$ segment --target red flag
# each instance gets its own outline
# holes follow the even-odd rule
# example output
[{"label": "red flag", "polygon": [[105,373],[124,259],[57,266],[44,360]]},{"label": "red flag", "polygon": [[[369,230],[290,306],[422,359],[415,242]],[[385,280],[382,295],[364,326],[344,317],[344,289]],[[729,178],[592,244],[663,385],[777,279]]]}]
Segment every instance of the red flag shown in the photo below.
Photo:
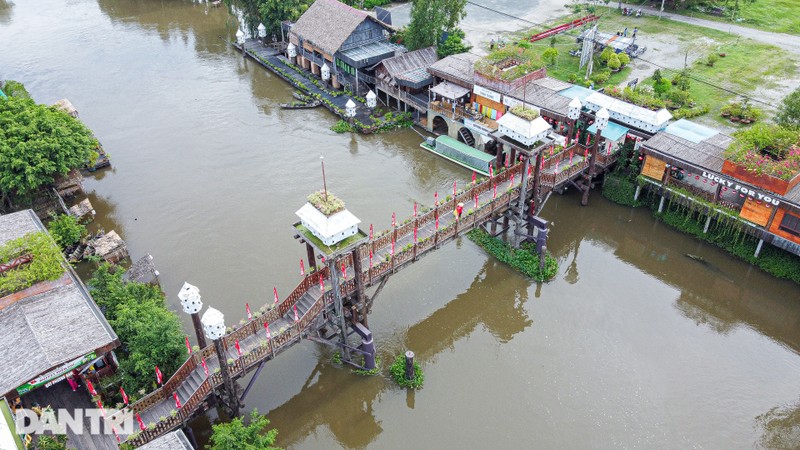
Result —
[{"label": "red flag", "polygon": [[301,276],[305,276],[304,262],[302,258],[301,257],[300,264],[300,272]]},{"label": "red flag", "polygon": [[275,286],[273,290],[274,296],[274,304],[276,304],[276,306],[279,302],[279,298],[276,287]]},{"label": "red flag", "polygon": [[475,184],[476,182],[476,171],[473,170],[472,177],[472,183]]},{"label": "red flag", "polygon": [[479,203],[479,197],[477,193],[474,196],[474,203],[476,211],[477,211]]},{"label": "red flag", "polygon": [[493,178],[493,168],[490,162],[489,167],[489,174],[490,178]]},{"label": "red flag", "polygon": [[590,134],[587,134],[586,145],[587,147],[590,144],[591,136]]},{"label": "red flag", "polygon": [[416,245],[417,241],[417,238],[418,232],[416,224],[415,223],[413,238],[414,236],[414,242]]},{"label": "red flag", "polygon": [[235,347],[239,356],[242,356],[242,352],[240,346],[238,338],[236,341],[235,339]]},{"label": "red flag", "polygon": [[[540,169],[544,169],[545,161],[545,160],[546,159],[542,158],[540,166]],[[529,166],[529,172],[528,174],[530,175],[531,166]]]},{"label": "red flag", "polygon": [[342,275],[345,280],[347,279],[347,275],[346,266],[344,262],[342,262],[341,267]]},{"label": "red flag", "polygon": [[181,404],[177,393],[176,391],[173,395],[175,402],[176,408],[179,409],[181,408]]},{"label": "red flag", "polygon": [[146,427],[139,414],[137,413],[136,412],[135,416],[141,430],[144,431],[146,430]]},{"label": "red flag", "polygon": [[434,195],[435,199],[435,206],[438,206],[438,191],[436,191]]},{"label": "red flag", "polygon": [[[204,357],[202,358],[201,359],[201,364],[204,370],[206,377],[210,376],[209,375],[209,373],[207,365]],[[266,326],[266,323],[265,324]]]},{"label": "red flag", "polygon": [[101,401],[99,399],[96,403],[98,407],[101,411],[101,413],[105,418],[106,414],[104,408]]},{"label": "red flag", "polygon": [[505,168],[508,168],[510,165],[510,154],[506,154],[505,163]]},{"label": "red flag", "polygon": [[493,184],[493,199],[496,199],[497,191],[497,185],[495,184]]},{"label": "red flag", "polygon": [[369,255],[369,268],[371,269],[373,266],[373,254],[372,250],[370,250]]},{"label": "red flag", "polygon": [[[531,176],[533,167],[533,165],[529,164],[528,167],[527,172],[528,176]],[[544,168],[544,159],[542,159],[541,168]]]},{"label": "red flag", "polygon": [[438,231],[439,225],[439,218],[440,217],[436,216],[435,221],[435,230]]},{"label": "red flag", "polygon": [[155,372],[158,385],[161,385],[163,381],[163,377],[162,374],[157,365],[155,367]]},{"label": "red flag", "polygon": [[396,216],[394,212],[392,214],[392,227],[396,227]]},{"label": "red flag", "polygon": [[190,354],[192,354],[192,349],[189,342],[188,337],[189,336],[185,336],[185,344],[187,349],[187,353]]},{"label": "red flag", "polygon": [[611,151],[612,144],[609,140],[607,147],[607,155],[610,155]]},{"label": "red flag", "polygon": [[94,396],[98,395],[92,383],[88,380],[87,381],[87,388],[89,392],[92,396]]},{"label": "red flag", "polygon": [[112,431],[114,434],[118,443],[121,443],[121,439],[117,432],[115,427],[112,426]]},{"label": "red flag", "polygon": [[322,273],[320,273],[319,276],[319,281],[320,287],[323,293],[324,293],[325,288],[324,279]]},{"label": "red flag", "polygon": [[414,207],[413,212],[414,210],[413,216],[416,217],[417,215],[417,204],[418,203],[414,202]]},{"label": "red flag", "polygon": [[323,256],[321,256],[321,263],[324,264],[325,264],[325,257]]},{"label": "red flag", "polygon": [[121,386],[120,389],[120,393],[122,397],[124,404],[127,405],[129,404],[129,399],[124,390]]},{"label": "red flag", "polygon": [[570,165],[571,165],[573,161],[574,152],[572,151],[570,151],[570,161],[569,159]]},{"label": "red flag", "polygon": [[512,172],[510,178],[510,182],[513,187],[514,182],[515,174],[515,173]]},{"label": "red flag", "polygon": [[299,317],[296,303],[295,305],[293,305],[294,314],[294,318],[295,322],[299,322]]},{"label": "red flag", "polygon": [[370,224],[369,239],[369,240],[373,240],[373,226],[374,225]]},{"label": "red flag", "polygon": [[266,332],[267,340],[271,340],[271,334],[269,328],[269,326],[267,322],[265,322],[264,325]]},{"label": "red flag", "polygon": [[454,198],[456,196],[457,188],[457,181],[454,181],[453,184],[453,194]]},{"label": "red flag", "polygon": [[249,321],[250,320],[252,319],[252,314],[249,305],[249,303],[246,303],[246,313]]}]

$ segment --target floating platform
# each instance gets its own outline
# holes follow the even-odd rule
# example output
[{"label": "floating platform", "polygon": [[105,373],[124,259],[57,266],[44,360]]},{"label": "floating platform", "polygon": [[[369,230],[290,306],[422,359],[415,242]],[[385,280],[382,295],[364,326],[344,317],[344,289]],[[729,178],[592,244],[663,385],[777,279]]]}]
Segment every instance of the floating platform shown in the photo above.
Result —
[{"label": "floating platform", "polygon": [[435,139],[429,138],[424,142],[420,144],[420,147],[459,165],[485,176],[489,176],[488,168],[490,164],[494,163],[496,158],[448,136],[440,136]]},{"label": "floating platform", "polygon": [[280,107],[284,109],[309,109],[318,107],[322,102],[318,100],[313,101],[305,103],[301,102],[283,103],[280,104]]}]

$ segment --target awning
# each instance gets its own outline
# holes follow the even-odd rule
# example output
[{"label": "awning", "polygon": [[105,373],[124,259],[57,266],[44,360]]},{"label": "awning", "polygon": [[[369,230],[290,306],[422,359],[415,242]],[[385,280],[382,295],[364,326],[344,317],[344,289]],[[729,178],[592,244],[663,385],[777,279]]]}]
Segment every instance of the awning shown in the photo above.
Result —
[{"label": "awning", "polygon": [[[621,125],[617,124],[613,122],[609,122],[607,127],[602,131],[601,136],[614,142],[618,141],[626,135],[629,131],[629,129]],[[591,134],[595,134],[597,130],[596,124],[592,124],[587,130]]]},{"label": "awning", "polygon": [[446,98],[455,100],[469,94],[470,90],[461,86],[445,81],[431,88],[431,92],[432,92]]}]

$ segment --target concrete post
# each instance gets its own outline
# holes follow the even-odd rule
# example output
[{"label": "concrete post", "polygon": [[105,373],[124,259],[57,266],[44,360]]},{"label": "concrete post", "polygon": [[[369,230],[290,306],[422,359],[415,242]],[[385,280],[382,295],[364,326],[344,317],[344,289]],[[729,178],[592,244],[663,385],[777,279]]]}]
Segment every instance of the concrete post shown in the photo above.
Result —
[{"label": "concrete post", "polygon": [[658,213],[662,213],[665,201],[665,197],[662,195],[660,200],[658,209]]}]

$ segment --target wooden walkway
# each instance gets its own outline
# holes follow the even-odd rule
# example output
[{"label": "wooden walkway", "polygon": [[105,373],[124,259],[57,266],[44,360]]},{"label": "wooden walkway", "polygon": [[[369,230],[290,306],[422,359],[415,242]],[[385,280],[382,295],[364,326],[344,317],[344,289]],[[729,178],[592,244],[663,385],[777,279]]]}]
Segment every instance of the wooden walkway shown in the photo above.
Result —
[{"label": "wooden walkway", "polygon": [[[336,262],[336,268],[344,263],[348,275],[345,280],[339,272],[339,295],[344,298],[356,293],[356,275],[364,287],[374,286],[386,277],[407,266],[446,243],[506,213],[519,200],[523,163],[518,163],[492,178],[476,184],[469,184],[449,200],[441,202],[423,213],[400,222],[397,226],[376,235]],[[325,267],[307,275],[289,295],[262,315],[256,313],[254,318],[222,338],[231,377],[238,379],[263,362],[271,360],[288,348],[307,337],[316,335],[323,322],[324,312],[333,307],[334,295],[329,269]],[[141,445],[184,424],[207,407],[205,400],[214,389],[221,387],[223,382],[213,344],[191,355],[163,386],[127,408],[140,416],[147,429],[134,435],[121,437],[136,446]],[[571,163],[565,151],[545,159],[541,173],[541,194],[558,188],[583,175],[589,165],[582,156],[574,154]],[[598,156],[597,166],[602,169],[614,161],[616,154]],[[453,213],[458,202],[465,204],[460,220]],[[360,259],[361,273],[355,273],[353,253]],[[533,185],[533,177],[527,177],[529,192]],[[181,408],[176,407],[174,393],[179,397]],[[201,364],[204,360],[209,372],[208,376]],[[269,326],[270,334],[268,338],[265,324]],[[235,348],[238,341],[241,353]]]},{"label": "wooden walkway", "polygon": [[[343,119],[348,120],[344,113],[346,104],[351,97],[340,91],[330,88],[321,88],[314,82],[323,84],[323,82],[297,66],[291,65],[288,60],[273,48],[265,45],[258,40],[248,39],[244,45],[246,54],[263,66],[301,91],[306,94],[319,94],[325,101],[321,103],[329,110]],[[369,127],[376,124],[370,116],[374,112],[364,104],[353,98],[356,108],[356,114],[354,119]],[[233,44],[240,52],[242,46]]]}]

